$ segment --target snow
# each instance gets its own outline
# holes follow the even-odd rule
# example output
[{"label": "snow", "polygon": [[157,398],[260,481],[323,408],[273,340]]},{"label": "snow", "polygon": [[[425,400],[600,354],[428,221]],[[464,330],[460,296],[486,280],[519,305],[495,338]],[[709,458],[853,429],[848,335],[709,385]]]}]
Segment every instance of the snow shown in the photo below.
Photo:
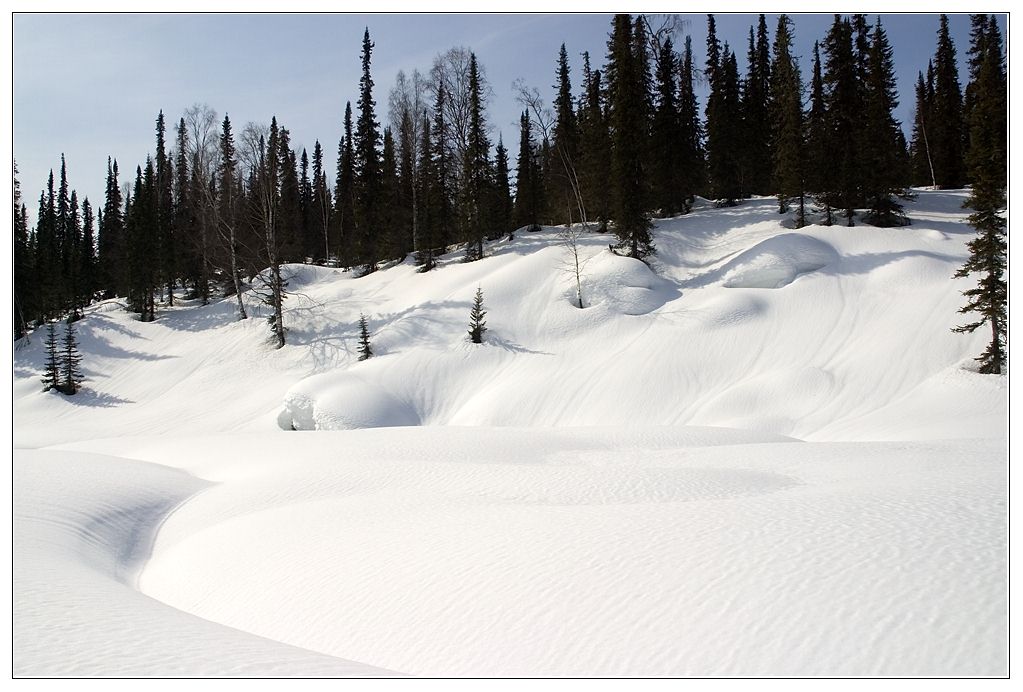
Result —
[{"label": "snow", "polygon": [[[966,257],[965,193],[923,191],[907,207],[914,225],[892,229],[809,226],[795,231],[769,198],[655,222],[656,256],[649,265],[608,252],[609,235],[586,234],[580,239],[584,309],[575,306],[575,281],[557,228],[492,243],[486,260],[465,264],[452,254],[426,275],[407,262],[361,278],[337,269],[289,265],[288,346],[272,350],[258,306],[245,296],[255,318],[236,323],[233,298],[202,306],[182,300],[153,323],[138,323],[111,301],[93,306],[78,324],[86,391],[72,398],[40,391],[41,337],[16,349],[14,360],[14,670],[16,675],[608,675],[1005,675],[1007,671],[1007,389],[1005,377],[980,376],[971,369],[986,336],[952,334],[966,281],[949,279]],[[488,330],[480,346],[465,337],[476,286],[483,288]],[[358,314],[368,317],[375,357],[358,362]]]}]

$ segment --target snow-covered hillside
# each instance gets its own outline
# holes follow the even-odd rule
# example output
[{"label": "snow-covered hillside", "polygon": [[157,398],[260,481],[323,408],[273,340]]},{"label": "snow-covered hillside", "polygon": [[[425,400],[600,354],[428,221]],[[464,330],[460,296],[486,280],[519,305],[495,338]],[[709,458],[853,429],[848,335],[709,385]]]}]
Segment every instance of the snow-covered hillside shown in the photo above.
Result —
[{"label": "snow-covered hillside", "polygon": [[[608,252],[609,235],[586,235],[580,244],[584,309],[577,308],[568,252],[554,228],[493,243],[485,260],[467,264],[450,254],[436,271],[420,275],[409,262],[360,278],[331,268],[291,265],[287,347],[271,349],[264,319],[234,320],[233,300],[165,309],[155,323],[139,323],[114,302],[95,305],[78,325],[87,389],[73,398],[39,391],[44,350],[38,333],[15,350],[15,672],[19,674],[838,675],[1001,675],[1006,673],[1006,379],[972,372],[986,334],[952,334],[968,280],[951,281],[971,236],[959,193],[923,191],[906,207],[914,224],[905,228],[792,227],[769,198],[656,222],[652,266]],[[484,293],[488,332],[481,346],[466,341],[470,304],[478,286]],[[368,317],[375,357],[357,361],[359,313]],[[123,640],[128,625],[145,635]]]}]

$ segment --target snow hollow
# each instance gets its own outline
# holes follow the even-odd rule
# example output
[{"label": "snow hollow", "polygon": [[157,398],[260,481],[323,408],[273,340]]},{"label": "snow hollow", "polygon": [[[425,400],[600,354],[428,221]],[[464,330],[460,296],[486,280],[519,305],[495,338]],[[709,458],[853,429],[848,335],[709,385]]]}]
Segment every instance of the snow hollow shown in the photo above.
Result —
[{"label": "snow hollow", "polygon": [[[287,346],[273,350],[256,299],[245,296],[252,318],[235,322],[233,298],[203,306],[183,300],[142,324],[114,301],[92,305],[77,324],[86,388],[74,397],[42,392],[43,338],[38,330],[14,352],[14,671],[16,675],[698,675],[1007,675],[1007,393],[1005,377],[978,375],[971,360],[985,348],[985,334],[953,334],[967,279],[952,280],[974,234],[961,207],[966,193],[918,191],[907,228],[792,226],[770,198],[723,210],[704,204],[687,216],[656,221],[651,264],[610,253],[606,234],[582,236],[582,310],[560,230],[553,227],[491,243],[483,260],[465,264],[455,251],[425,274],[408,261],[362,277],[334,268],[288,264]],[[467,340],[468,315],[477,287],[484,291],[487,330],[482,345]],[[374,357],[358,361],[359,314],[367,316]]]}]

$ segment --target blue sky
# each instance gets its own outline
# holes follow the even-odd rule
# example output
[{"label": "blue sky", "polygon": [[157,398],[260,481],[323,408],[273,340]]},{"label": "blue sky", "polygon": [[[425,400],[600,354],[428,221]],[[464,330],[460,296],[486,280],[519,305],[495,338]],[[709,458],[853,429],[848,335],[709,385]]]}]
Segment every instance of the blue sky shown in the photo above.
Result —
[{"label": "blue sky", "polygon": [[[229,112],[237,134],[248,121],[268,122],[273,114],[291,132],[293,147],[311,149],[318,138],[324,148],[331,181],[346,100],[357,101],[362,32],[367,25],[374,43],[373,64],[378,120],[387,121],[387,94],[399,69],[427,72],[435,55],[455,45],[474,49],[494,91],[488,114],[495,142],[501,132],[515,162],[519,105],[515,101],[511,82],[521,77],[550,100],[559,45],[566,42],[573,73],[573,88],[578,94],[582,51],[589,51],[596,67],[604,62],[610,15],[582,14],[550,15],[273,15],[204,15],[16,14],[13,23],[13,135],[23,195],[32,217],[49,169],[58,170],[61,151],[67,156],[70,185],[101,207],[107,155],[119,160],[122,182],[133,178],[135,169],[155,147],[155,119],[162,108],[171,126],[191,104],[206,102],[222,116]],[[901,100],[896,116],[905,123],[912,117],[914,82],[934,53],[939,16],[921,14],[881,15],[893,47]],[[822,39],[833,18],[831,14],[795,14],[796,47],[805,81],[809,79],[813,41]],[[747,36],[756,14],[716,14],[719,37],[733,46],[744,71]],[[960,61],[960,80],[965,88],[969,16],[954,13],[949,20]],[[698,63],[703,63],[707,15],[685,15]],[[766,15],[772,38],[778,15]]]}]

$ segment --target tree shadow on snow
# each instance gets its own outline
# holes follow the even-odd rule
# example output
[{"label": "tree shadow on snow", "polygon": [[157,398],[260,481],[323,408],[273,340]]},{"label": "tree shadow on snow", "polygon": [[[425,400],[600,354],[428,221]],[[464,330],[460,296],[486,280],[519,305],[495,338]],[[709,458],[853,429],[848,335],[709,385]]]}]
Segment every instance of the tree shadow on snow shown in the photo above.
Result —
[{"label": "tree shadow on snow", "polygon": [[107,393],[94,391],[86,387],[79,390],[76,394],[68,396],[67,395],[55,394],[58,396],[63,396],[64,400],[69,403],[77,406],[91,408],[110,408],[122,405],[137,403],[133,401],[115,396]]}]

